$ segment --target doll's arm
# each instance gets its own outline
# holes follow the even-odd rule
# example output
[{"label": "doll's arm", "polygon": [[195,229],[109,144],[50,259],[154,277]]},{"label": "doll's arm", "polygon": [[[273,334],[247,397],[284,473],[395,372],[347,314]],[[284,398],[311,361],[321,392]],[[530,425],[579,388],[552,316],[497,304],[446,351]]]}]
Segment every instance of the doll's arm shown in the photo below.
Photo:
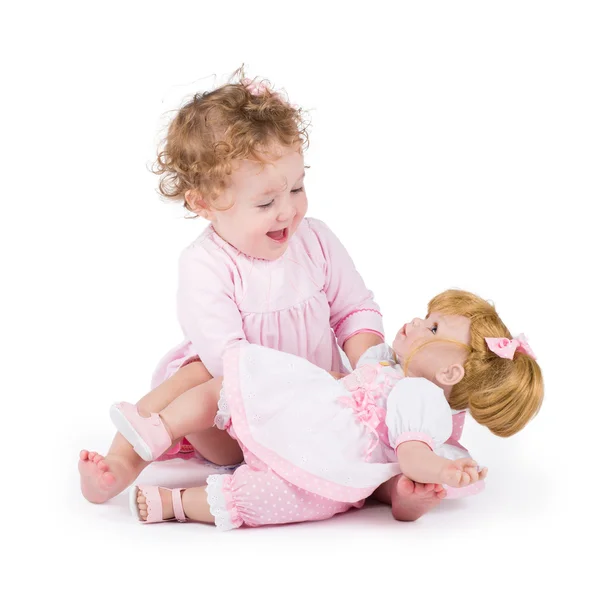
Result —
[{"label": "doll's arm", "polygon": [[451,460],[437,456],[426,443],[419,441],[407,441],[399,445],[396,450],[399,465],[404,475],[417,482],[424,483],[444,484],[453,487],[463,487],[484,479],[487,474],[487,469],[478,470],[478,465],[474,460],[467,458]]},{"label": "doll's arm", "polygon": [[406,377],[397,383],[388,398],[386,422],[390,444],[395,448],[400,468],[407,477],[421,483],[435,483],[458,487],[467,486],[485,477],[486,470],[478,471],[477,463],[470,458],[460,458],[452,461],[435,453],[450,437],[452,430],[452,414],[442,389],[426,379]]}]

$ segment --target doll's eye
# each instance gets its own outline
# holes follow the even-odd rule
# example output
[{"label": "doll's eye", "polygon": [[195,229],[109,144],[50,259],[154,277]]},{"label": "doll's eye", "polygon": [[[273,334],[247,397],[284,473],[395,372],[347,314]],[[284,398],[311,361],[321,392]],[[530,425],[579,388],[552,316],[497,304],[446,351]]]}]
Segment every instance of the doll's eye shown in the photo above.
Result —
[{"label": "doll's eye", "polygon": [[430,329],[431,332],[435,335],[437,333],[438,325],[436,322]]}]

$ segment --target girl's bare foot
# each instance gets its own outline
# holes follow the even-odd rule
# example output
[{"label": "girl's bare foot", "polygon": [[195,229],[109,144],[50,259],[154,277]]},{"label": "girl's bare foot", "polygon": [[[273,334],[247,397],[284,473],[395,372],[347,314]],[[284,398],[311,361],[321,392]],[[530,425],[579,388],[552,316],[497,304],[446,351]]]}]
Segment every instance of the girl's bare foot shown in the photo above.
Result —
[{"label": "girl's bare foot", "polygon": [[390,480],[390,489],[392,510],[392,514],[395,519],[401,521],[415,521],[440,503],[442,499],[446,497],[446,492],[442,485],[438,484],[424,484],[414,482],[405,476],[401,475]]},{"label": "girl's bare foot", "polygon": [[95,452],[81,450],[78,468],[80,473],[81,489],[83,496],[92,503],[103,503],[117,495],[132,483],[137,477],[141,470],[138,466],[129,463],[121,456],[109,454],[105,457]]}]

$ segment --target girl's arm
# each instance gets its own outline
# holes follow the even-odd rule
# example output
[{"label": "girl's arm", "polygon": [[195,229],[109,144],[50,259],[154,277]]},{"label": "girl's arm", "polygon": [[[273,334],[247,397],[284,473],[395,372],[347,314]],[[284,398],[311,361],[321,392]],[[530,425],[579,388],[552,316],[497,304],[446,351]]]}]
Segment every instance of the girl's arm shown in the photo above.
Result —
[{"label": "girl's arm", "polygon": [[382,343],[382,339],[379,334],[368,332],[360,332],[347,339],[343,346],[343,350],[347,356],[353,368],[355,368],[360,357],[370,348]]},{"label": "girl's arm", "polygon": [[225,350],[232,345],[246,341],[241,315],[234,298],[234,288],[233,273],[226,263],[220,260],[220,256],[214,256],[202,246],[195,244],[184,251],[181,257],[179,267],[179,286],[177,300],[179,321],[186,337],[191,341],[192,347],[213,377],[223,375],[222,358]]},{"label": "girl's arm", "polygon": [[311,218],[306,220],[318,239],[324,257],[325,291],[331,310],[330,323],[339,344],[347,355],[353,368],[354,368],[359,357],[370,347],[381,343],[384,339],[382,317],[378,306],[374,301],[372,292],[368,289],[344,246],[323,222]]}]

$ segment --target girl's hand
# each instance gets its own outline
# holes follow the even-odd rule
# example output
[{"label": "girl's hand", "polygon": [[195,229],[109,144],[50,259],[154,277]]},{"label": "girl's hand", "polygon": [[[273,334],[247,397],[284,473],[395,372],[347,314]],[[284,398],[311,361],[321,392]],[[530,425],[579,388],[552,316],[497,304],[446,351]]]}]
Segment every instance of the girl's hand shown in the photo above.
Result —
[{"label": "girl's hand", "polygon": [[330,372],[330,375],[335,378],[334,379],[338,380],[343,378],[347,375],[342,373],[336,372]]}]

